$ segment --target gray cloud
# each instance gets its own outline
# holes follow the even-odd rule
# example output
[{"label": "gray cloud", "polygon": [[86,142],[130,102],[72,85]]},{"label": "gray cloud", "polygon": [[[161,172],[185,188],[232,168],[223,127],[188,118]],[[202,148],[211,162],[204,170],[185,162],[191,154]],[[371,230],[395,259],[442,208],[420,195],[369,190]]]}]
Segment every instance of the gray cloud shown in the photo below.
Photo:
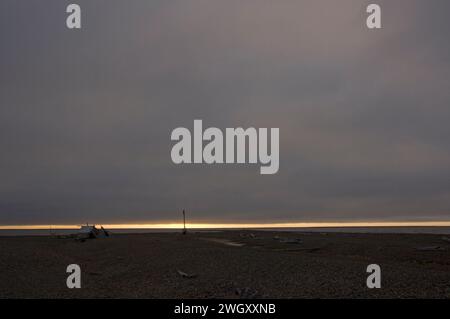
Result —
[{"label": "gray cloud", "polygon": [[[400,219],[445,219],[450,217],[450,108],[450,45],[447,39],[450,21],[445,17],[450,7],[447,1],[377,1],[383,7],[383,30],[371,31],[365,28],[365,8],[369,1],[199,1],[78,1],[83,11],[83,30],[71,32],[65,28],[65,1],[41,2],[2,1],[0,5],[0,36],[2,40],[0,55],[0,177],[0,224],[78,223],[87,221],[103,223],[172,220],[179,217],[179,210],[186,207],[197,220],[250,221]],[[170,160],[170,132],[177,126],[191,127],[195,118],[203,119],[206,126],[227,127],[250,126],[280,128],[280,172],[272,176],[260,176],[257,166],[176,166]]]}]

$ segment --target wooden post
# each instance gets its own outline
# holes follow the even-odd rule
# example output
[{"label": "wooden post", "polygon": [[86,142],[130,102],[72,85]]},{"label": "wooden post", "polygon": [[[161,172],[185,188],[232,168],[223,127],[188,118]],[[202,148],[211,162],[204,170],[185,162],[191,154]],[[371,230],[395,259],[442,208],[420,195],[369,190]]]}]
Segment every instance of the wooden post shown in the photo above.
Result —
[{"label": "wooden post", "polygon": [[182,234],[185,235],[187,233],[186,226],[186,222],[185,211],[183,208],[183,225],[184,225]]}]

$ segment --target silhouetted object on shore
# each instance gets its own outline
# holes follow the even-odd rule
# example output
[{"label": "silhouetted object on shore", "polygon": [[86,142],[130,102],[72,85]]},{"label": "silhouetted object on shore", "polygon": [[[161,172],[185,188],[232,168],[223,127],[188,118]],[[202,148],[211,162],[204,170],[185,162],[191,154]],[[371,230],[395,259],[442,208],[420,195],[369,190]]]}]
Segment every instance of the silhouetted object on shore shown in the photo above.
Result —
[{"label": "silhouetted object on shore", "polygon": [[111,237],[111,232],[107,230],[102,226],[98,228],[94,225],[90,226],[88,223],[85,225],[81,225],[79,229],[75,233],[65,234],[58,234],[54,232],[54,229],[51,229],[51,237],[59,239],[74,239],[77,241],[84,242],[88,239],[105,238]]},{"label": "silhouetted object on shore", "polygon": [[185,235],[187,233],[186,224],[185,210],[183,208],[183,226],[184,224],[182,234]]},{"label": "silhouetted object on shore", "polygon": [[86,226],[81,226],[81,228],[79,229],[77,238],[81,240],[89,239],[102,238],[110,237],[110,233],[103,228],[103,226],[99,229],[94,225],[90,226],[89,224],[86,224]]}]

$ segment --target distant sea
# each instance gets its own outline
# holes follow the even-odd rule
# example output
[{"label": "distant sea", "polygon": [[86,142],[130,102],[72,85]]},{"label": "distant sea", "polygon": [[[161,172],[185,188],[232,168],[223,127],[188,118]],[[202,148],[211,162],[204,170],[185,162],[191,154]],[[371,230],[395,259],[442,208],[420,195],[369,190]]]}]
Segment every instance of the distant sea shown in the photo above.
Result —
[{"label": "distant sea", "polygon": [[[252,229],[244,229],[247,231],[285,231],[290,232],[319,232],[324,233],[328,232],[347,233],[382,233],[405,234],[445,234],[450,235],[450,227],[433,227],[428,227],[322,227],[300,228],[274,228]],[[0,236],[48,236],[52,234],[57,235],[73,234],[77,232],[77,229],[49,229],[41,229],[25,230],[22,229],[18,230],[0,230]],[[111,233],[121,234],[134,233],[171,233],[180,232],[180,229],[112,229]],[[215,232],[226,231],[223,229],[192,229],[189,231],[198,232]],[[241,229],[225,229],[228,230],[243,230]]]}]

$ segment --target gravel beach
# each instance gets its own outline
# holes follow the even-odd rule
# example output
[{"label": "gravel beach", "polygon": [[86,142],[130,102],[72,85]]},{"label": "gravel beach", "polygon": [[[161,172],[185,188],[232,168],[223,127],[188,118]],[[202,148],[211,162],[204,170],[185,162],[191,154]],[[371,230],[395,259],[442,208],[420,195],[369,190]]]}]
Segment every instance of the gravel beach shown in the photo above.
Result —
[{"label": "gravel beach", "polygon": [[[29,237],[0,237],[0,298],[450,298],[450,244],[443,235],[422,234],[370,234],[252,231],[191,232],[186,235],[175,233],[117,234],[109,238],[88,240],[83,242],[68,238],[63,239],[43,236]],[[70,264],[78,264],[81,268],[81,289],[68,289],[66,285],[66,267]],[[367,274],[366,269],[369,264],[378,264],[381,268],[381,289],[368,289],[366,285]]]}]

